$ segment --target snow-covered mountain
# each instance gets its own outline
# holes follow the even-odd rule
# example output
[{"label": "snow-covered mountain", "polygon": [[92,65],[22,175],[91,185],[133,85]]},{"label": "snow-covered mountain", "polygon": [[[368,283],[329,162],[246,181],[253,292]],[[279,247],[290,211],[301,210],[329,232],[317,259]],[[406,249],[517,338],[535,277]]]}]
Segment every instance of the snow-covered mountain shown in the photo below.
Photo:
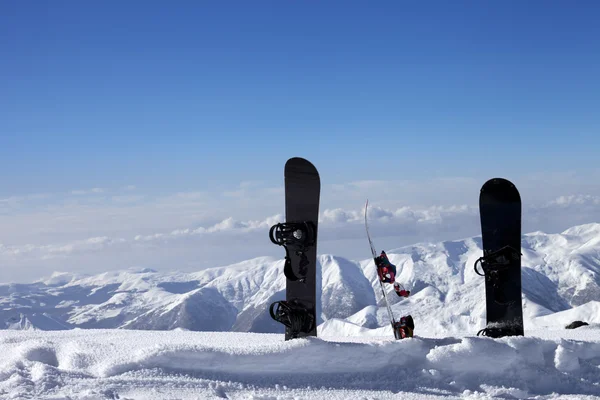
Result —
[{"label": "snow-covered mountain", "polygon": [[[197,331],[283,332],[283,327],[268,316],[268,304],[285,297],[285,278],[283,274],[283,260],[263,257],[228,266],[205,270],[195,273],[162,273],[147,269],[111,272],[93,276],[80,276],[58,273],[36,283],[0,285],[0,328],[13,329],[62,330],[76,328],[114,328],[168,330],[178,328]],[[485,324],[484,281],[473,269],[474,262],[482,254],[480,236],[468,239],[431,244],[419,244],[388,251],[391,261],[398,266],[398,280],[413,292],[408,299],[399,298],[389,289],[395,315],[412,314],[415,320],[417,335],[442,336],[475,332]],[[536,232],[524,235],[522,240],[523,266],[522,275],[525,330],[568,323],[576,318],[600,324],[600,224],[589,224],[571,228],[559,234]],[[319,335],[386,335],[388,330],[387,317],[372,260],[353,261],[330,255],[320,255],[318,261],[318,273],[322,282]]]}]

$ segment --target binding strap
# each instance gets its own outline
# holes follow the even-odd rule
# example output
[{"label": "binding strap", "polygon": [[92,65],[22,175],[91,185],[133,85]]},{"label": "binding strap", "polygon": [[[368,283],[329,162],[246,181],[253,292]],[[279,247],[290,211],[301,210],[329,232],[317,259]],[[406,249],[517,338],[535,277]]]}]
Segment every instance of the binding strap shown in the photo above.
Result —
[{"label": "binding strap", "polygon": [[477,332],[477,336],[485,336],[495,338],[499,338],[505,336],[514,336],[521,335],[522,327],[509,325],[508,326],[498,327],[487,327],[482,329]]},{"label": "binding strap", "polygon": [[295,300],[291,301],[280,301],[272,303],[269,310],[271,316],[274,320],[279,322],[286,326],[290,331],[292,337],[297,337],[300,332],[309,333],[314,327],[314,318],[312,313],[304,306]]},{"label": "binding strap", "polygon": [[[519,260],[521,253],[512,247],[510,246],[505,246],[497,250],[477,259],[474,265],[474,269],[477,274],[485,277],[488,282],[490,282],[495,294],[500,293],[500,277],[502,273],[510,268],[512,262]],[[508,302],[499,300],[497,295],[495,295],[494,300],[497,304],[504,305],[509,305],[515,302],[511,301]],[[478,264],[481,264],[482,274],[478,269]]]},{"label": "binding strap", "polygon": [[[279,223],[271,227],[269,233],[269,237],[272,243],[284,247],[286,252],[284,269],[284,273],[287,279],[291,281],[305,282],[309,262],[305,252],[316,242],[316,229],[314,224],[309,221],[296,223]],[[301,276],[296,275],[292,267],[290,253],[290,249],[300,258],[299,266],[298,270]]]},{"label": "binding strap", "polygon": [[[476,273],[481,276],[485,276],[486,273],[490,273],[496,271],[501,271],[507,269],[510,265],[512,261],[517,261],[521,253],[512,247],[510,246],[505,246],[498,250],[485,255],[476,260],[474,267]],[[478,267],[480,263],[483,273],[479,272]]]}]

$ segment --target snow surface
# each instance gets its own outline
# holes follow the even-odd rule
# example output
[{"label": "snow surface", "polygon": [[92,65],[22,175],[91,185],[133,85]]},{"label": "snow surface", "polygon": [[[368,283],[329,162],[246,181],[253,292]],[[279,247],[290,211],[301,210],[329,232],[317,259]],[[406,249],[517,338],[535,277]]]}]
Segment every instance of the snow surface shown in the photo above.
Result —
[{"label": "snow surface", "polygon": [[[331,255],[319,255],[317,273],[323,289],[318,292],[319,338],[283,342],[283,326],[270,319],[267,309],[271,302],[285,298],[283,260],[265,257],[195,273],[159,272],[148,269],[134,269],[87,276],[60,273],[31,284],[0,284],[0,337],[0,399],[43,398],[53,399],[240,398],[249,399],[344,398],[532,398],[581,398],[600,394],[600,223],[570,228],[560,234],[532,233],[522,236],[522,276],[525,337],[496,339],[473,337],[485,324],[484,280],[473,271],[474,262],[482,254],[480,237],[437,243],[424,243],[387,251],[391,261],[398,266],[398,280],[411,290],[410,298],[398,298],[388,286],[395,316],[411,314],[415,321],[415,338],[394,342],[372,259],[354,261]],[[577,319],[592,324],[572,331],[563,328]],[[299,376],[298,369],[309,364],[314,369]]]},{"label": "snow surface", "polygon": [[528,332],[528,336],[497,339],[470,336],[441,338],[416,337],[399,341],[387,337],[353,338],[324,337],[284,341],[282,334],[219,332],[108,330],[30,331],[0,331],[0,398],[5,399],[256,399],[425,399],[456,398],[479,399],[492,398],[583,399],[600,395],[600,325],[593,325],[571,330],[545,330]]}]

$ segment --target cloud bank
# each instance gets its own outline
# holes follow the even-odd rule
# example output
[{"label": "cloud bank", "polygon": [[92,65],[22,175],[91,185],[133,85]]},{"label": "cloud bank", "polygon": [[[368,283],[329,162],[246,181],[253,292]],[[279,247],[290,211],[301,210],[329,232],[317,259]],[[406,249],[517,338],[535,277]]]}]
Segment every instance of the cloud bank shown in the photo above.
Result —
[{"label": "cloud bank", "polygon": [[[0,282],[34,280],[58,270],[76,272],[95,272],[133,267],[148,267],[156,269],[196,270],[265,255],[282,257],[282,250],[268,241],[268,230],[273,224],[284,221],[283,188],[258,182],[245,182],[234,188],[225,188],[220,192],[212,192],[199,188],[193,191],[162,194],[150,193],[132,186],[115,189],[88,189],[60,194],[45,194],[10,197],[0,201]],[[364,204],[366,197],[371,199],[369,214],[371,232],[377,246],[385,250],[415,243],[459,239],[479,234],[478,190],[482,182],[464,178],[420,182],[412,181],[397,182],[365,181],[322,186],[318,253],[334,253],[353,259],[363,259],[369,256],[364,227]],[[523,232],[539,231],[558,232],[574,225],[600,221],[600,192],[574,194],[560,193],[561,185],[557,185],[545,195],[525,181],[519,185],[523,199]]]}]

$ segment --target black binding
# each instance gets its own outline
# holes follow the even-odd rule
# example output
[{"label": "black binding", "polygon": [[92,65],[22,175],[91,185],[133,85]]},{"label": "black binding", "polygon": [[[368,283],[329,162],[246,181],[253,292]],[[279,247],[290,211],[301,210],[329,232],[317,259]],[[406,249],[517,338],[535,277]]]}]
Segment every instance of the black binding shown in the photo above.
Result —
[{"label": "black binding", "polygon": [[477,336],[485,336],[493,338],[498,338],[506,336],[511,336],[522,335],[522,327],[509,325],[493,327],[487,327],[482,329],[478,331]]},{"label": "black binding", "polygon": [[[521,253],[509,245],[498,250],[485,255],[476,260],[474,265],[474,269],[477,274],[486,278],[486,280],[490,281],[494,290],[498,289],[499,287],[501,273],[507,270],[513,262],[518,261]],[[507,305],[513,302],[502,302],[495,298],[495,302],[502,305]],[[478,271],[478,264],[480,265],[483,272]]]},{"label": "black binding", "polygon": [[[281,323],[290,329],[291,337],[296,338],[302,332],[310,332],[314,326],[314,319],[313,315],[309,310],[296,300],[291,301],[280,301],[272,303],[269,310],[271,317],[275,320]],[[276,310],[273,309],[277,306]]]},{"label": "black binding", "polygon": [[[508,268],[513,261],[518,261],[519,257],[522,254],[511,246],[506,246],[496,251],[483,256],[476,260],[474,267],[475,272],[480,276],[484,276],[488,273],[501,270]],[[477,267],[479,263],[484,273],[480,273]]]},{"label": "black binding", "polygon": [[[293,281],[305,282],[309,262],[305,252],[316,243],[316,228],[313,222],[308,221],[306,222],[284,223],[279,223],[271,227],[269,233],[269,237],[272,243],[284,247],[286,251],[284,270],[284,274],[288,280]],[[290,248],[296,255],[300,256],[299,270],[300,276],[297,276],[293,271],[290,255]]]}]

